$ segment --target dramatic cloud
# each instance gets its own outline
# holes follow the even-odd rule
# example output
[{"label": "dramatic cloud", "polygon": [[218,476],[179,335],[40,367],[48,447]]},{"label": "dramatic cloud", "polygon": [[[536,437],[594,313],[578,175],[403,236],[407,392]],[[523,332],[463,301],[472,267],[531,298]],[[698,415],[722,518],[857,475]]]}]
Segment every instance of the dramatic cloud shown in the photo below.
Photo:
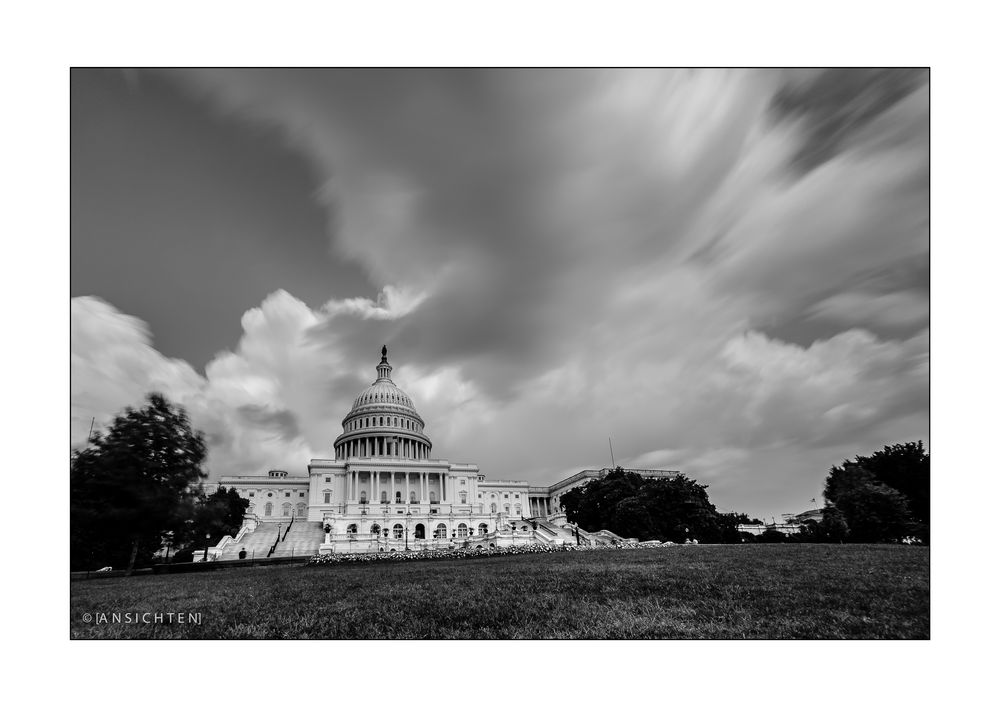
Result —
[{"label": "dramatic cloud", "polygon": [[479,463],[488,475],[549,483],[566,471],[608,464],[608,436],[612,434],[618,463],[680,468],[711,484],[717,504],[759,513],[798,509],[818,493],[824,470],[842,457],[927,433],[927,271],[915,266],[927,256],[927,76],[917,73],[689,71],[414,71],[386,72],[186,71],[168,74],[188,95],[237,125],[265,125],[310,164],[316,180],[315,197],[328,215],[331,258],[360,267],[381,294],[375,299],[346,296],[312,308],[296,296],[293,282],[244,315],[239,343],[207,364],[203,378],[181,362],[158,356],[142,323],[86,297],[74,306],[74,436],[93,413],[104,416],[157,386],[186,404],[211,437],[213,473],[258,473],[271,464],[299,470],[310,455],[326,456],[353,398],[371,380],[380,344],[389,343],[396,382],[413,396],[441,457]]}]

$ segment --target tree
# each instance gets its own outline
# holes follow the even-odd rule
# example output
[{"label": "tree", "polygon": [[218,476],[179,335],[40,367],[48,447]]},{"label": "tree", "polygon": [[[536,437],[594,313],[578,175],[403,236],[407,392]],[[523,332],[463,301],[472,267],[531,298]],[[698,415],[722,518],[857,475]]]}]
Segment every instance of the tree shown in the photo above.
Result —
[{"label": "tree", "polygon": [[723,536],[723,525],[715,508],[710,502],[704,486],[682,475],[669,479],[645,479],[633,472],[626,472],[619,467],[605,476],[573,489],[562,496],[562,503],[568,520],[591,532],[606,529],[626,537],[635,537],[641,540],[655,539],[682,542],[690,537],[706,542],[719,542]]},{"label": "tree", "polygon": [[191,516],[194,522],[190,525],[197,531],[196,542],[201,543],[206,533],[211,535],[210,544],[215,544],[226,535],[235,535],[242,524],[244,515],[249,505],[249,500],[241,497],[235,488],[227,489],[221,486],[212,494],[207,496],[203,494],[198,498]]},{"label": "tree", "polygon": [[863,484],[840,495],[836,502],[837,509],[842,513],[849,529],[849,539],[854,542],[897,542],[915,532],[914,525],[905,497],[894,489],[878,484]]},{"label": "tree", "polygon": [[803,522],[799,535],[802,542],[836,543],[842,542],[848,538],[848,527],[843,515],[836,507],[828,505],[823,509],[821,521],[807,520]]},{"label": "tree", "polygon": [[768,528],[758,536],[757,536],[755,541],[759,543],[783,543],[788,540],[788,536],[781,532],[773,528]]},{"label": "tree", "polygon": [[[826,500],[840,513],[840,519],[847,525],[847,538],[853,542],[896,542],[909,535],[916,535],[925,541],[929,540],[929,489],[930,475],[929,456],[924,452],[922,442],[889,446],[867,457],[858,455],[853,463],[846,460],[841,467],[832,467],[826,480],[824,494]],[[826,531],[835,532],[835,517],[831,514],[829,523],[824,509],[824,521],[827,525]]]},{"label": "tree", "polygon": [[190,508],[191,487],[206,476],[201,467],[207,453],[201,433],[192,430],[184,409],[172,407],[161,394],[148,395],[147,405],[138,410],[127,408],[114,421],[107,433],[93,435],[87,448],[74,452],[71,461],[71,562],[75,569],[100,565],[126,565],[130,574],[138,559],[146,560],[159,548],[163,533],[181,526]]},{"label": "tree", "polygon": [[915,524],[914,532],[925,540],[929,540],[930,524],[930,458],[923,446],[922,441],[887,446],[869,456],[857,456],[854,463],[870,472],[878,483],[898,491],[905,499],[907,508]]}]

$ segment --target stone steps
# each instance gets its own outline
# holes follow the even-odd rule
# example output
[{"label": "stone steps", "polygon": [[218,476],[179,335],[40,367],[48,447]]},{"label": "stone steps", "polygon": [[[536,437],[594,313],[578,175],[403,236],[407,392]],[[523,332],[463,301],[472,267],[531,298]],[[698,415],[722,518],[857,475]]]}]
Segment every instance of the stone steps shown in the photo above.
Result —
[{"label": "stone steps", "polygon": [[230,544],[226,549],[220,559],[224,560],[239,559],[239,552],[244,549],[247,553],[246,558],[264,558],[277,536],[279,524],[283,529],[286,524],[274,522],[266,522],[260,524],[254,531],[244,536],[239,542]]},{"label": "stone steps", "polygon": [[322,523],[317,521],[311,522],[297,520],[285,536],[282,542],[278,544],[273,557],[283,557],[309,555],[316,554],[325,537]]}]

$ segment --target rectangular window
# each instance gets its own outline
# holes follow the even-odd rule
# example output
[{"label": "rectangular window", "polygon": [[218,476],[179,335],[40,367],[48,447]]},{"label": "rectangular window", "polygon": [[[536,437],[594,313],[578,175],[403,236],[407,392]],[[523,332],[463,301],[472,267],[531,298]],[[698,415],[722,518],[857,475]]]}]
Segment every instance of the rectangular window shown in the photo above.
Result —
[{"label": "rectangular window", "polygon": [[255,496],[255,492],[251,491],[249,493],[249,497],[251,497],[251,498]]},{"label": "rectangular window", "polygon": [[520,498],[520,494],[515,494],[515,498],[518,499]]},{"label": "rectangular window", "polygon": [[504,496],[505,499],[508,499],[509,498],[509,494],[507,493],[505,493]]},{"label": "rectangular window", "polygon": [[331,499],[331,493],[329,492],[325,492],[324,495],[324,503],[330,503]]},{"label": "rectangular window", "polygon": [[466,485],[466,481],[464,478],[460,480],[460,485]]},{"label": "rectangular window", "polygon": [[305,492],[300,491],[299,493],[299,497],[302,498],[306,497],[305,496]]},{"label": "rectangular window", "polygon": [[285,492],[285,497],[288,498],[291,496],[291,493],[288,491]]},{"label": "rectangular window", "polygon": [[325,482],[328,483],[332,482],[331,481],[331,477],[330,476],[326,476],[325,478]]}]

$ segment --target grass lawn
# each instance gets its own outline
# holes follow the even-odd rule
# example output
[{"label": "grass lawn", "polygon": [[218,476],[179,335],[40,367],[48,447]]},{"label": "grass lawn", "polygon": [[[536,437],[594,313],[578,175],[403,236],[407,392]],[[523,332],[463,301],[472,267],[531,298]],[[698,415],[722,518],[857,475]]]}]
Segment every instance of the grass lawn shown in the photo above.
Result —
[{"label": "grass lawn", "polygon": [[[70,631],[73,638],[608,638],[929,638],[929,550],[921,546],[780,545],[678,546],[668,548],[377,564],[246,568],[195,574],[71,581]],[[202,612],[202,624],[85,624],[82,615],[115,612]]]}]

